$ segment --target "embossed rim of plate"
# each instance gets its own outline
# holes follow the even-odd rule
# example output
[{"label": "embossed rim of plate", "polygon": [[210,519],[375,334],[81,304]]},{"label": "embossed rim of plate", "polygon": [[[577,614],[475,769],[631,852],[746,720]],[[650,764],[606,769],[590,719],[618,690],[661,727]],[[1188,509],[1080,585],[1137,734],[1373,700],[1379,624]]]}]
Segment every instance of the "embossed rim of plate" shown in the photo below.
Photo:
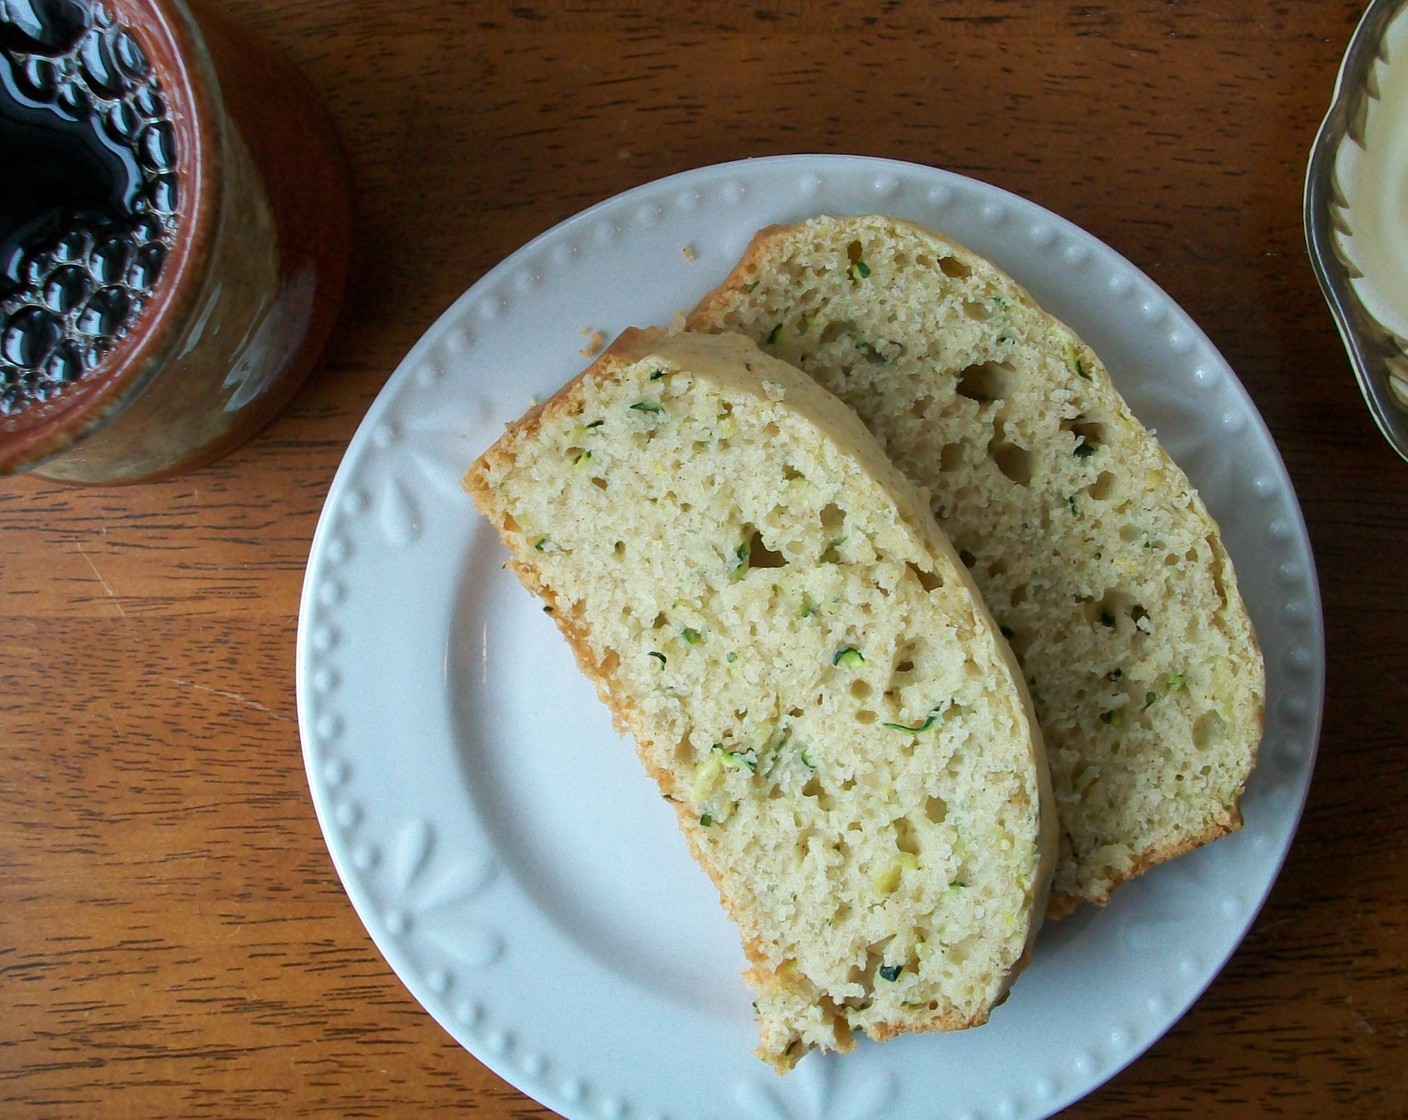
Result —
[{"label": "embossed rim of plate", "polygon": [[[630,190],[554,227],[486,274],[435,323],[391,377],[350,444],[314,536],[300,610],[296,671],[301,735],[312,797],[335,866],[371,938],[416,999],[470,1052],[524,1092],[569,1118],[747,1116],[759,1120],[1045,1117],[1087,1093],[1137,1057],[1186,1011],[1240,942],[1279,872],[1305,800],[1317,744],[1325,675],[1320,600],[1307,534],[1285,467],[1246,392],[1194,322],[1143,274],[1096,239],[1034,204],[975,180],[917,165],[850,156],[787,156],[702,168]],[[1032,965],[987,1027],[954,1035],[906,1037],[844,1056],[810,1057],[782,1080],[751,1056],[751,1026],[684,1012],[584,959],[535,906],[498,851],[462,774],[435,760],[457,752],[453,691],[465,687],[481,705],[500,702],[452,672],[467,661],[443,617],[517,587],[463,561],[486,533],[458,489],[459,474],[516,412],[581,368],[581,329],[668,320],[719,280],[756,227],[824,212],[889,212],[936,226],[1004,267],[1099,350],[1135,411],[1153,424],[1220,518],[1268,659],[1268,708],[1262,758],[1247,790],[1244,831],[1129,883],[1108,907],[1047,926]],[[524,326],[537,328],[542,367],[515,384],[493,363],[521,346]],[[641,282],[630,289],[588,283],[598,266],[628,259]],[[389,615],[393,586],[415,585],[404,619]],[[551,978],[532,962],[563,962]],[[471,747],[493,754],[502,744],[476,741]]]},{"label": "embossed rim of plate", "polygon": [[1335,232],[1340,201],[1335,181],[1335,160],[1340,147],[1362,131],[1370,93],[1370,79],[1379,61],[1383,34],[1404,5],[1404,0],[1372,0],[1352,35],[1338,73],[1329,108],[1314,139],[1307,165],[1303,199],[1303,227],[1311,265],[1344,345],[1359,387],[1376,425],[1395,452],[1408,461],[1408,410],[1396,403],[1389,381],[1387,361],[1405,359],[1389,331],[1370,314],[1354,290],[1346,262],[1336,244]]}]

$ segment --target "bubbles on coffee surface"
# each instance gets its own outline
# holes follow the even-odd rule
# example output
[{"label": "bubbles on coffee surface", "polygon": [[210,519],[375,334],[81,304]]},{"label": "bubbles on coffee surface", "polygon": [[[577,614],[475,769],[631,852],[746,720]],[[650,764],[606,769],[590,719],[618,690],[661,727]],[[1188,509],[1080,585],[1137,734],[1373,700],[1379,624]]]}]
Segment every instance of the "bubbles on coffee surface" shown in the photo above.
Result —
[{"label": "bubbles on coffee surface", "polygon": [[181,200],[174,132],[162,88],[141,44],[104,4],[87,0],[0,0],[0,128],[5,134],[3,159],[15,159],[21,186],[0,191],[0,418],[51,399],[94,370],[129,331],[154,291],[177,228]]}]

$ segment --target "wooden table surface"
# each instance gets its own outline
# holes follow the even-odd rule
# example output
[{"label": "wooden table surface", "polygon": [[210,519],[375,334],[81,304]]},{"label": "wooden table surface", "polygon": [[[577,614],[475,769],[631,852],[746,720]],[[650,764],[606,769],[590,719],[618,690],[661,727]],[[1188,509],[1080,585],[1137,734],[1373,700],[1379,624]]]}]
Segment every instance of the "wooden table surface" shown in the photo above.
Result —
[{"label": "wooden table surface", "polygon": [[1408,634],[1408,472],[1374,430],[1306,258],[1299,210],[1306,157],[1361,5],[1357,0],[1143,0],[1109,5],[990,0],[933,3],[830,0],[506,3],[478,0],[228,0],[228,7],[286,50],[321,92],[344,134],[356,185],[357,253],[346,313],[323,363],[288,410],[256,440],[218,464],[164,483],[121,489],[68,489],[29,476],[0,480],[0,764],[0,1114],[7,1116],[411,1116],[448,1108],[487,1119],[552,1116],[477,1063],[419,1008],[373,947],[336,879],[313,813],[301,761],[293,680],[296,615],[310,540],[335,469],[362,416],[404,353],[458,294],[525,241],[591,203],[669,173],[739,157],[811,151],[867,153],[947,168],[1015,191],[1079,224],[1150,273],[1202,326],[1239,374],[1281,448],[1309,524],[1324,595],[1329,683],[1319,759],[1304,818],[1284,871],[1241,948],[1203,997],[1149,1052],[1068,1112],[1069,1117],[1408,1116]]}]

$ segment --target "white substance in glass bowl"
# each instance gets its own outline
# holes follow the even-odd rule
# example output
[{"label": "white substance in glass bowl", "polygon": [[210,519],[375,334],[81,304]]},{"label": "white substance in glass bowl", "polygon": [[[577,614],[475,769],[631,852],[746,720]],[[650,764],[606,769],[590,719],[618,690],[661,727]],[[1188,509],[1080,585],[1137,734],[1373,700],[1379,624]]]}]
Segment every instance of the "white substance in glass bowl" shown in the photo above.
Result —
[{"label": "white substance in glass bowl", "polygon": [[1311,262],[1374,420],[1395,450],[1408,461],[1408,1],[1371,0],[1349,43],[1328,111],[1311,150],[1305,185],[1304,223]]},{"label": "white substance in glass bowl", "polygon": [[1389,22],[1380,45],[1379,54],[1366,82],[1365,114],[1361,137],[1351,133],[1335,154],[1334,176],[1343,200],[1336,242],[1351,270],[1351,287],[1369,315],[1394,335],[1401,348],[1408,345],[1408,10],[1406,6]]}]

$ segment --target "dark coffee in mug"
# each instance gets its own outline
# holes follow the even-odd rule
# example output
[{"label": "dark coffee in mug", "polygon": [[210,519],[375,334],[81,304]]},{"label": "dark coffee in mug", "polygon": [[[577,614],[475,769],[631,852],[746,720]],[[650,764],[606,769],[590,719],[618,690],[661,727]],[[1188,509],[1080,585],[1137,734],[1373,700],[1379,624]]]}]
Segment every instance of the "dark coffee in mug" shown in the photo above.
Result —
[{"label": "dark coffee in mug", "polygon": [[121,345],[155,292],[181,223],[180,157],[161,80],[135,30],[124,25],[101,0],[0,0],[0,417],[12,416],[62,395],[74,383],[100,373],[105,358]]},{"label": "dark coffee in mug", "polygon": [[226,12],[218,0],[0,0],[0,477],[26,471],[54,481],[106,485],[162,479],[208,464],[240,446],[280,412],[318,360],[332,332],[347,277],[351,236],[350,184],[336,128],[304,74],[275,48]]}]

